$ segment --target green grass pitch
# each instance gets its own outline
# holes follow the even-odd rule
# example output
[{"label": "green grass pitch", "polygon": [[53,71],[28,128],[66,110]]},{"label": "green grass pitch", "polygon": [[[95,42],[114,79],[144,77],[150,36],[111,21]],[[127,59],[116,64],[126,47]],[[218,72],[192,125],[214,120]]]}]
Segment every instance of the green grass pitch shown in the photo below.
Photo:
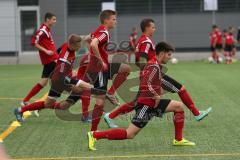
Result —
[{"label": "green grass pitch", "polygon": [[[181,62],[176,65],[169,65],[168,74],[184,84],[195,102],[199,109],[204,109],[210,106],[214,109],[207,118],[200,122],[196,122],[186,108],[186,119],[184,135],[187,139],[196,142],[197,145],[193,147],[176,147],[172,146],[172,142],[174,135],[172,118],[172,114],[166,114],[162,119],[154,118],[142,131],[134,140],[114,141],[102,140],[97,142],[96,146],[99,150],[94,152],[88,151],[86,135],[90,128],[90,124],[83,124],[78,115],[81,111],[80,101],[70,109],[71,115],[63,114],[69,116],[68,120],[64,120],[56,116],[55,112],[51,110],[45,110],[40,112],[40,117],[30,116],[22,126],[17,128],[12,134],[4,140],[4,145],[9,155],[15,159],[78,159],[126,159],[155,160],[159,159],[170,160],[178,159],[195,160],[219,160],[240,159],[240,126],[239,122],[240,118],[240,63],[235,63],[231,65],[226,65],[222,64],[218,65],[209,64],[202,62]],[[31,87],[38,81],[41,73],[41,65],[7,65],[5,66],[0,66],[0,71],[1,75],[0,80],[1,87],[0,92],[0,134],[4,131],[15,118],[13,114],[14,107],[18,106],[20,101],[12,98],[23,98]],[[133,114],[127,114],[116,119],[116,123],[122,127],[127,127]],[[128,82],[121,87],[119,92],[124,93],[126,100],[134,99],[133,95],[129,93],[129,84]],[[103,119],[98,127],[102,130],[108,129]],[[47,87],[38,94],[35,98],[39,98],[47,92],[49,88]],[[180,100],[176,94],[168,94],[164,97]],[[134,72],[130,77],[134,77]]]}]

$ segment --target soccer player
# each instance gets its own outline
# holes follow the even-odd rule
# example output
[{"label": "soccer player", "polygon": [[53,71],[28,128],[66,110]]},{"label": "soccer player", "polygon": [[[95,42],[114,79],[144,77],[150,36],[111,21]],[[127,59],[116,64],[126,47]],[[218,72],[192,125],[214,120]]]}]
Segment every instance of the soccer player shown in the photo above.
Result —
[{"label": "soccer player", "polygon": [[[61,48],[57,64],[51,76],[51,88],[45,101],[40,101],[18,108],[17,107],[14,111],[16,118],[19,122],[23,122],[23,113],[27,111],[31,111],[45,109],[47,108],[52,109],[66,109],[73,105],[78,99],[76,100],[75,98],[78,94],[78,97],[84,88],[90,90],[94,87],[93,86],[81,80],[80,80],[75,83],[77,85],[72,85],[67,82],[71,80],[65,78],[71,76],[72,72],[72,66],[74,62],[75,58],[75,52],[79,50],[81,45],[81,37],[78,35],[73,34],[69,36],[68,42],[63,44]],[[63,91],[65,91],[72,92],[70,96],[64,101],[60,103],[56,103],[57,97],[58,99],[61,95]]]},{"label": "soccer player", "polygon": [[[113,78],[114,74],[117,74],[114,80],[113,79],[113,84],[111,88],[107,92],[106,96],[113,104],[118,105],[119,103],[117,99],[114,94],[116,90],[127,78],[129,74],[131,69],[128,65],[124,64],[116,63],[109,63],[108,54],[105,47],[109,41],[110,36],[109,31],[116,26],[116,12],[111,10],[105,10],[100,13],[100,20],[101,24],[94,32],[89,35],[85,37],[85,40],[90,43],[90,60],[86,70],[86,75],[95,88],[103,90],[107,90],[107,86],[108,80]],[[96,99],[96,103],[93,110],[92,119],[92,124],[91,131],[97,130],[98,125],[103,112],[104,103],[105,99],[105,94],[103,95],[99,95]]]},{"label": "soccer player", "polygon": [[226,32],[225,35],[224,41],[225,43],[224,53],[225,57],[225,63],[227,64],[231,64],[232,62],[232,58],[234,50],[234,44],[235,40],[233,34],[231,30],[228,30],[227,34]]},{"label": "soccer player", "polygon": [[136,27],[133,27],[132,29],[132,33],[130,35],[129,41],[131,49],[131,50],[135,52],[137,42],[137,38],[138,32]]},{"label": "soccer player", "polygon": [[213,25],[212,28],[212,32],[209,34],[210,38],[210,46],[212,53],[212,57],[215,63],[219,63],[219,56],[217,50],[216,52],[216,47],[218,39],[217,31],[218,29],[217,25]]},{"label": "soccer player", "polygon": [[222,52],[223,51],[222,38],[222,36],[223,38],[222,33],[219,27],[217,27],[216,30],[217,39],[216,46],[216,50],[218,57],[218,63],[219,61],[219,56]]},{"label": "soccer player", "polygon": [[[136,64],[140,67],[140,71],[143,68],[147,61],[151,60],[151,59],[155,58],[155,47],[154,43],[151,39],[155,31],[155,27],[154,22],[152,19],[143,19],[140,25],[143,33],[143,34],[140,38],[137,45],[136,54]],[[206,117],[211,110],[211,108],[209,108],[205,111],[199,111],[195,105],[190,95],[184,86],[169,76],[165,74],[162,78],[162,88],[172,93],[178,93],[179,96],[182,101],[194,115],[196,120],[199,121]],[[114,128],[119,127],[114,123],[113,119],[122,114],[125,114],[134,110],[134,106],[136,102],[136,98],[134,101],[124,104],[114,110],[110,113],[106,113],[103,118],[110,128]]]},{"label": "soccer player", "polygon": [[172,112],[174,113],[173,120],[175,128],[175,138],[173,141],[173,145],[180,146],[192,146],[196,144],[183,138],[184,119],[185,121],[183,103],[174,100],[166,99],[161,99],[161,86],[162,72],[162,68],[161,64],[165,64],[171,57],[172,51],[174,50],[173,47],[165,43],[159,43],[156,47],[156,58],[152,58],[152,59],[148,61],[144,68],[140,73],[140,77],[139,94],[135,108],[136,113],[127,129],[117,128],[104,131],[96,131],[88,132],[88,148],[91,150],[96,150],[95,145],[95,141],[102,139],[116,140],[133,139],[147,124],[153,117],[161,117],[165,113]]},{"label": "soccer player", "polygon": [[236,55],[237,51],[237,48],[235,44],[239,43],[238,42],[236,38],[235,40],[234,34],[236,30],[234,27],[230,26],[229,29],[229,33],[231,33],[233,37],[234,42],[233,46],[232,55],[231,53],[232,61]]},{"label": "soccer player", "polygon": [[52,13],[46,13],[45,15],[44,22],[39,29],[32,38],[31,44],[38,49],[42,65],[43,65],[42,78],[30,91],[20,104],[23,106],[29,104],[30,99],[38,93],[41,89],[47,85],[50,75],[54,69],[56,65],[56,62],[58,58],[58,56],[53,38],[52,39],[51,29],[54,25],[56,22],[56,16]]}]

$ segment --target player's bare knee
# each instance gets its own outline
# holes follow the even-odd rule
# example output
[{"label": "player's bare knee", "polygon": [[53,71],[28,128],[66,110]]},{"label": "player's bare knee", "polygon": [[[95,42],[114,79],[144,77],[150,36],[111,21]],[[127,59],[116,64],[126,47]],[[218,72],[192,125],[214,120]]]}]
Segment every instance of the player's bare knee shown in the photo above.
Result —
[{"label": "player's bare knee", "polygon": [[39,83],[42,87],[45,87],[47,85],[48,81],[48,79],[44,79],[46,78],[42,79]]},{"label": "player's bare knee", "polygon": [[133,138],[137,135],[136,134],[131,132],[127,132],[127,139],[135,139]]},{"label": "player's bare knee", "polygon": [[131,67],[129,65],[125,64],[121,64],[120,71],[121,72],[130,73],[131,71]]},{"label": "player's bare knee", "polygon": [[176,105],[175,110],[177,112],[185,111],[184,110],[184,104],[182,102],[178,102]]},{"label": "player's bare knee", "polygon": [[96,104],[99,105],[104,105],[105,100],[105,96],[103,94],[102,96],[98,96],[96,99]]},{"label": "player's bare knee", "polygon": [[125,64],[124,67],[125,72],[130,73],[131,71],[131,67],[130,66]]}]

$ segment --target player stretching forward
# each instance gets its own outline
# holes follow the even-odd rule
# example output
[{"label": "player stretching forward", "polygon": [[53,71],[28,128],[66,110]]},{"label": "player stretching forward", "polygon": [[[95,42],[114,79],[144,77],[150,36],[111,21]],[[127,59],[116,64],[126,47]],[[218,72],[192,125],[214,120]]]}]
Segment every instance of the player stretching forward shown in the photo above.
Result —
[{"label": "player stretching forward", "polygon": [[[94,86],[95,88],[103,90],[107,90],[107,84],[109,79],[113,78],[114,74],[117,74],[114,80],[113,79],[113,84],[111,88],[107,91],[106,97],[115,104],[119,104],[114,94],[116,90],[127,78],[130,72],[130,68],[127,64],[113,63],[109,63],[108,54],[105,47],[109,41],[110,36],[109,35],[109,30],[113,29],[116,25],[116,12],[111,10],[105,10],[100,13],[100,20],[102,25],[97,28],[92,34],[88,36],[84,39],[90,43],[90,61],[87,67],[86,71],[86,75]],[[92,125],[91,130],[93,131],[97,130],[98,125],[103,112],[104,103],[105,99],[105,94],[103,95],[99,95],[96,99],[96,103],[93,110],[92,119]]]},{"label": "player stretching forward", "polygon": [[51,29],[56,22],[56,16],[52,13],[46,13],[45,16],[45,21],[41,26],[40,28],[35,34],[32,38],[32,40],[31,44],[36,47],[39,51],[39,55],[42,63],[43,65],[42,78],[31,90],[23,100],[21,103],[22,106],[29,104],[30,99],[38,93],[41,89],[47,85],[50,75],[54,69],[58,58],[58,53],[57,55],[55,44],[52,37],[51,33]]},{"label": "player stretching forward", "polygon": [[[151,38],[153,35],[155,31],[155,27],[154,22],[152,19],[143,19],[141,23],[141,29],[143,33],[143,34],[140,38],[137,45],[136,60],[136,64],[142,69],[147,62],[148,61],[155,57],[155,47],[154,43]],[[170,92],[174,93],[178,93],[178,94],[182,101],[194,115],[196,120],[199,121],[206,117],[211,110],[211,108],[209,108],[205,111],[199,111],[196,107],[191,97],[183,85],[178,82],[169,76],[165,74],[162,78],[162,88]],[[106,113],[103,118],[110,128],[114,128],[119,127],[114,123],[113,119],[122,114],[125,114],[134,110],[134,106],[136,102],[136,100],[133,101],[125,104],[117,108],[110,113]]]},{"label": "player stretching forward", "polygon": [[18,121],[23,122],[23,113],[27,111],[31,111],[45,109],[47,108],[52,109],[66,109],[73,105],[75,101],[75,98],[73,93],[64,101],[60,103],[56,103],[56,99],[60,97],[62,92],[64,91],[68,91],[68,92],[72,91],[79,97],[80,93],[82,92],[82,88],[86,88],[86,89],[90,90],[93,86],[81,80],[77,81],[75,86],[73,85],[69,85],[68,83],[68,79],[66,79],[66,77],[72,74],[72,66],[74,62],[75,58],[75,52],[79,50],[81,45],[81,37],[78,35],[73,34],[69,37],[68,41],[69,42],[62,45],[57,64],[51,76],[51,88],[49,92],[48,97],[45,101],[40,101],[24,106],[20,108],[16,108],[14,111],[15,116]]},{"label": "player stretching forward", "polygon": [[175,138],[173,141],[173,145],[184,146],[192,146],[196,144],[187,140],[183,138],[183,130],[185,117],[184,116],[184,110],[183,103],[174,100],[166,99],[161,99],[161,84],[162,74],[161,70],[162,68],[161,64],[166,64],[171,57],[171,54],[173,50],[173,47],[165,43],[159,43],[156,47],[156,58],[153,58],[149,61],[147,63],[141,73],[140,78],[139,95],[137,99],[137,104],[135,105],[135,109],[136,113],[127,129],[117,128],[104,131],[96,131],[88,132],[88,146],[90,150],[96,150],[95,145],[95,141],[102,139],[116,140],[133,139],[147,124],[154,116],[161,117],[165,113],[170,112],[174,112],[173,120],[175,128]]}]

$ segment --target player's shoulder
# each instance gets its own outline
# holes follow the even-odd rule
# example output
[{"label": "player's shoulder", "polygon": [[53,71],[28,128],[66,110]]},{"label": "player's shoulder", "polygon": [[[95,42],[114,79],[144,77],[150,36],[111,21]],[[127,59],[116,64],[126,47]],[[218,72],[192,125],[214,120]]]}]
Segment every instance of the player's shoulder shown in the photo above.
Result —
[{"label": "player's shoulder", "polygon": [[66,42],[64,42],[61,46],[61,48],[67,48],[68,47],[68,43]]},{"label": "player's shoulder", "polygon": [[159,62],[155,59],[154,58],[148,61],[146,66],[149,68],[155,68],[159,70],[159,72],[161,68]]},{"label": "player's shoulder", "polygon": [[142,44],[147,43],[145,44],[150,44],[153,49],[155,48],[153,41],[147,36],[146,35],[142,35],[139,40],[139,43]]},{"label": "player's shoulder", "polygon": [[64,51],[66,51],[68,48],[68,43],[66,42],[62,44],[60,48],[62,53],[63,50]]},{"label": "player's shoulder", "polygon": [[94,34],[95,33],[107,33],[105,34],[109,35],[109,33],[105,26],[101,25],[95,30]]},{"label": "player's shoulder", "polygon": [[50,37],[49,32],[49,30],[47,26],[43,23],[40,27],[38,31],[41,32],[46,33],[44,34],[48,37]]}]

